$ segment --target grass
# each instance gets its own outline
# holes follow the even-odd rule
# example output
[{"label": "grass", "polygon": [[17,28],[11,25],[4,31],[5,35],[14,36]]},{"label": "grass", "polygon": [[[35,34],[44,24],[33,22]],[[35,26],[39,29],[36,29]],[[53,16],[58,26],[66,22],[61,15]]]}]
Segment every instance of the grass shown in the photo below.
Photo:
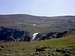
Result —
[{"label": "grass", "polygon": [[[30,56],[34,53],[36,48],[42,47],[46,46],[45,47],[53,48],[51,49],[58,48],[75,48],[75,34],[71,34],[71,35],[66,36],[62,38],[56,39],[45,40],[39,41],[25,42],[0,42],[0,56]],[[71,55],[71,56],[75,56],[75,55]],[[45,51],[45,53],[46,53],[46,52]]]}]

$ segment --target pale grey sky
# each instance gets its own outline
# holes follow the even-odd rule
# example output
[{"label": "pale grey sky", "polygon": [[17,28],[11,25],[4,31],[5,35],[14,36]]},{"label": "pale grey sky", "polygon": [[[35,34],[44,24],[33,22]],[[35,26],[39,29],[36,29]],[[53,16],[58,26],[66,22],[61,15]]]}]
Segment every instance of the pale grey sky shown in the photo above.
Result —
[{"label": "pale grey sky", "polygon": [[0,0],[0,14],[28,14],[40,16],[54,16],[67,15],[75,15],[75,0]]}]

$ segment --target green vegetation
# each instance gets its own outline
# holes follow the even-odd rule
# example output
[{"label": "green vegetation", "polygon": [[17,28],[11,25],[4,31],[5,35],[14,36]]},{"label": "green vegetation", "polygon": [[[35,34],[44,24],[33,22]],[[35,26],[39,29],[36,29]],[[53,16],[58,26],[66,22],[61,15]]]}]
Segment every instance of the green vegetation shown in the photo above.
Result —
[{"label": "green vegetation", "polygon": [[[0,42],[0,56],[41,56],[39,55],[44,56],[67,56],[65,55],[70,56],[75,56],[74,52],[75,54],[75,34],[71,34],[71,35],[66,36],[63,38],[55,39],[45,40],[39,41],[25,42]],[[36,52],[36,48],[42,48],[43,47],[47,47],[45,51]],[[69,48],[74,48],[74,49],[70,51],[69,49],[69,53],[64,49],[68,48],[71,49]],[[59,49],[62,51],[58,52],[55,50],[59,50]],[[63,50],[65,50],[65,53],[62,53]]]}]

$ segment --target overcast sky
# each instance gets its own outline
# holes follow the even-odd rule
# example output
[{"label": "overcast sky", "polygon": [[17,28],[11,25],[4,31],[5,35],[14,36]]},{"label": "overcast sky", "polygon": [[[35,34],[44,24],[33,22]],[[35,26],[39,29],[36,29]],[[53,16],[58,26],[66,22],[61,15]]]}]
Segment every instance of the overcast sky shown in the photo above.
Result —
[{"label": "overcast sky", "polygon": [[0,0],[0,14],[28,14],[40,16],[54,16],[67,15],[75,15],[75,0]]}]

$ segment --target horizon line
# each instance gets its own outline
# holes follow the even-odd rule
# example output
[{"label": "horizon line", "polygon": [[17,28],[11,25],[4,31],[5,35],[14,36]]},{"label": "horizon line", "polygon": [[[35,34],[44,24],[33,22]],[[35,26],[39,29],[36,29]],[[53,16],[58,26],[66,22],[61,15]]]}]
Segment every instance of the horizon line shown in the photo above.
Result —
[{"label": "horizon line", "polygon": [[39,15],[28,14],[22,13],[6,13],[8,14],[4,13],[6,14],[0,14],[1,15],[27,15],[34,16],[45,17],[52,17],[63,16],[75,16],[75,15],[68,15],[70,14],[66,15],[67,14],[61,15],[53,15],[51,16]]}]

